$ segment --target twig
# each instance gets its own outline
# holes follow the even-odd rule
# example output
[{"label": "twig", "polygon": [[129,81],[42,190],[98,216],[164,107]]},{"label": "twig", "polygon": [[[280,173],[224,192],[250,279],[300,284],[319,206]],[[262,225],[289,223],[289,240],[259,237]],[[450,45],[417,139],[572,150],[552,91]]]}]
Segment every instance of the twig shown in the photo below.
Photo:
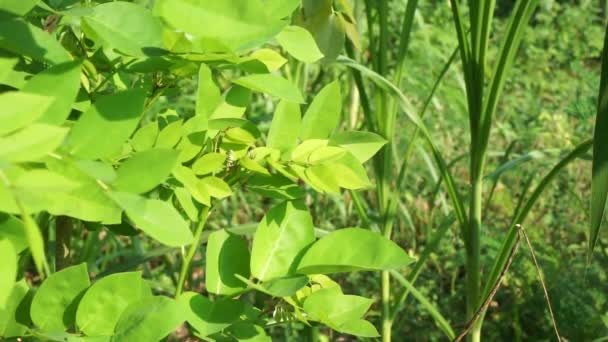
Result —
[{"label": "twig", "polygon": [[486,299],[473,316],[467,323],[462,331],[452,342],[458,342],[462,340],[470,331],[474,325],[479,319],[486,310],[499,288],[506,273],[510,267],[514,256],[517,250],[520,240],[520,235],[517,235],[517,238],[512,248],[507,262],[502,270],[500,275],[497,281]]},{"label": "twig", "polygon": [[545,284],[544,279],[541,268],[538,263],[531,243],[523,227],[518,224],[519,233],[523,235],[525,239],[532,257],[539,279],[542,286],[549,311],[555,333],[558,341],[562,341],[557,325],[552,307],[547,289]]}]

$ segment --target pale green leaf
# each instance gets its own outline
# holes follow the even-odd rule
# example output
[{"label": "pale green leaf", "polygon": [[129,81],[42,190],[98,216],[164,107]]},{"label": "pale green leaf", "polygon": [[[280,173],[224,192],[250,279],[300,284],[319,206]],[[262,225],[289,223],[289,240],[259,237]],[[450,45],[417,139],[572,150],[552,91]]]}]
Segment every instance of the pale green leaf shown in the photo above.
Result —
[{"label": "pale green leaf", "polygon": [[11,241],[7,239],[0,239],[0,260],[3,260],[0,264],[0,310],[5,309],[14,285],[16,281],[17,271],[17,252]]},{"label": "pale green leaf", "polygon": [[129,55],[143,57],[147,55],[158,55],[162,46],[162,26],[158,18],[154,17],[150,11],[143,6],[134,3],[124,2],[110,2],[106,3],[102,3],[92,7],[92,11],[82,18],[82,27],[86,34],[103,45]]},{"label": "pale green leaf", "polygon": [[212,152],[206,154],[202,156],[193,163],[192,169],[196,175],[204,175],[219,172],[223,170],[226,159],[226,155],[222,153]]},{"label": "pale green leaf", "polygon": [[342,147],[346,149],[362,163],[364,163],[372,157],[388,142],[383,138],[375,133],[367,132],[352,131],[350,132],[343,132],[335,134],[329,139],[329,145]]},{"label": "pale green leaf", "polygon": [[77,306],[80,300],[82,291],[89,287],[90,283],[86,265],[85,263],[69,267],[53,274],[41,284],[32,301],[30,312],[31,318],[34,324],[39,328],[46,331],[64,331],[74,324]]},{"label": "pale green leaf", "polygon": [[282,155],[287,158],[296,145],[300,129],[301,119],[301,112],[298,104],[286,101],[281,101],[276,108],[268,135],[267,144],[268,147],[275,148],[281,151]]},{"label": "pale green leaf", "polygon": [[175,147],[182,138],[182,130],[183,124],[181,120],[179,120],[171,123],[166,126],[162,129],[158,135],[155,146],[157,148],[166,148],[166,149]]},{"label": "pale green leaf", "polygon": [[76,323],[80,331],[90,336],[111,336],[122,312],[132,303],[138,301],[147,296],[151,296],[150,290],[141,278],[141,272],[132,272],[113,274],[101,279],[93,284],[85,293],[80,302],[76,314]]},{"label": "pale green leaf", "polygon": [[233,50],[239,50],[253,47],[266,41],[277,34],[285,24],[281,20],[269,17],[268,12],[259,0],[249,0],[245,3],[241,0],[226,0],[222,1],[208,0],[163,0],[156,3],[155,12],[159,15],[171,26],[188,33],[197,38],[209,41],[219,42]]},{"label": "pale green leaf", "polygon": [[252,75],[244,76],[232,81],[237,84],[255,91],[263,93],[285,100],[296,103],[303,103],[304,99],[299,89],[291,82],[279,76],[272,74],[254,74]]},{"label": "pale green leaf", "polygon": [[42,115],[37,121],[44,123],[55,125],[61,125],[69,115],[77,95],[80,88],[80,74],[81,76],[80,61],[64,63],[51,67],[29,79],[22,89],[22,91],[35,94],[52,97],[52,101],[49,107],[44,111]]},{"label": "pale green leaf", "polygon": [[121,164],[117,171],[117,177],[113,184],[116,190],[134,193],[144,193],[153,189],[167,178],[177,163],[178,151],[167,149],[150,149],[136,154]]},{"label": "pale green leaf", "polygon": [[[320,273],[324,274],[362,270],[388,270],[401,268],[413,262],[412,258],[395,243],[379,234],[368,230],[356,228],[348,228],[334,231],[313,244],[304,254],[298,266],[298,272],[306,274],[313,274]],[[336,246],[347,246],[347,248],[336,248]]]},{"label": "pale green leaf", "polygon": [[221,199],[232,195],[232,191],[229,185],[225,181],[220,178],[213,176],[208,176],[201,179],[200,183],[206,188],[209,195],[215,198]]},{"label": "pale green leaf", "polygon": [[40,118],[53,103],[53,98],[36,94],[24,92],[11,92],[0,93],[0,136],[7,134],[24,127]]},{"label": "pale green leaf", "polygon": [[3,0],[0,4],[0,11],[4,11],[12,13],[18,16],[23,16],[35,7],[39,0]]},{"label": "pale green leaf", "polygon": [[199,116],[204,124],[199,129],[207,129],[207,121],[222,101],[222,97],[219,88],[214,82],[211,69],[205,64],[201,63],[198,76],[198,84],[196,102],[196,116]]},{"label": "pale green leaf", "polygon": [[251,271],[252,275],[263,281],[281,277],[289,276],[294,274],[301,254],[314,240],[314,231],[311,217],[306,207],[300,202],[286,202],[270,209],[259,224],[254,237],[251,260]]},{"label": "pale green leaf", "polygon": [[198,202],[208,206],[210,205],[210,195],[208,190],[206,186],[204,186],[196,176],[192,170],[184,166],[178,165],[172,172],[173,176],[189,191],[193,198],[197,200]]},{"label": "pale green leaf", "polygon": [[158,123],[156,122],[152,122],[137,130],[134,134],[131,141],[131,145],[135,151],[143,151],[152,148],[156,142],[157,137],[159,132]]},{"label": "pale green leaf", "polygon": [[139,228],[156,240],[168,246],[172,246],[176,247],[186,245],[192,242],[193,236],[187,224],[175,209],[169,203],[158,200],[147,199],[133,194],[127,193],[114,192],[109,194],[118,205],[124,209],[127,215],[135,224]]},{"label": "pale green leaf", "polygon": [[0,160],[16,162],[36,161],[46,156],[57,148],[63,141],[69,129],[45,124],[33,124],[11,135],[0,138]]},{"label": "pale green leaf", "polygon": [[301,140],[316,139],[325,139],[329,137],[335,129],[340,121],[342,108],[342,99],[340,89],[339,81],[334,81],[323,88],[316,96],[308,108],[303,118],[300,134]]},{"label": "pale green leaf", "polygon": [[250,256],[247,241],[222,229],[214,232],[209,236],[206,254],[206,287],[209,292],[216,294],[229,295],[237,293],[246,288],[245,284],[234,275],[240,275],[246,278],[249,277],[249,264]]},{"label": "pale green leaf", "polygon": [[299,26],[288,26],[281,31],[276,37],[277,40],[282,47],[291,55],[295,58],[303,62],[309,63],[313,63],[323,58],[323,54],[319,49],[313,37],[309,31]]},{"label": "pale green leaf", "polygon": [[186,320],[186,313],[182,310],[182,306],[175,300],[162,296],[156,296],[152,297],[146,297],[139,301],[130,304],[122,313],[116,325],[111,341],[116,342],[149,341],[159,341],[171,333],[181,324]]},{"label": "pale green leaf", "polygon": [[145,93],[141,90],[132,90],[100,97],[80,118],[74,125],[68,138],[69,151],[75,156],[86,159],[95,159],[107,157],[121,151],[123,144],[136,128],[144,108]]}]

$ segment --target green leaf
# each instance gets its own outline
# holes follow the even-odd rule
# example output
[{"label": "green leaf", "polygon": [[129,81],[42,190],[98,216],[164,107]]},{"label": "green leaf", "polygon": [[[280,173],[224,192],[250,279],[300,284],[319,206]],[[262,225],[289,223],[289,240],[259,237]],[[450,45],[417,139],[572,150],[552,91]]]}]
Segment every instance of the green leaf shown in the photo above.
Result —
[{"label": "green leaf", "polygon": [[250,258],[247,241],[222,229],[214,232],[209,236],[206,254],[206,287],[209,292],[216,294],[229,295],[237,293],[246,288],[245,284],[234,275],[240,275],[244,277],[249,277],[249,262]]},{"label": "green leaf", "polygon": [[245,2],[238,0],[227,0],[223,1],[205,0],[161,0],[156,3],[155,12],[163,18],[170,26],[188,33],[195,37],[206,41],[219,42],[235,51],[252,47],[266,41],[277,34],[285,24],[280,20],[269,17],[262,3],[258,0],[252,0]]},{"label": "green leaf", "polygon": [[23,223],[17,218],[11,215],[5,214],[0,214],[0,240],[3,239],[9,240],[12,244],[16,252],[17,253],[21,253],[28,245],[27,240],[25,234],[25,229]]},{"label": "green leaf", "polygon": [[254,283],[243,277],[238,275],[236,276],[249,286],[249,287],[274,297],[288,297],[294,295],[308,284],[309,280],[308,276],[299,275],[277,278],[258,284]]},{"label": "green leaf", "polygon": [[204,155],[197,159],[192,166],[194,173],[198,175],[204,175],[212,173],[221,172],[224,168],[224,164],[226,160],[226,155],[222,153],[212,152]]},{"label": "green leaf", "polygon": [[338,180],[339,176],[335,171],[330,165],[315,165],[305,169],[304,173],[305,177],[302,179],[318,191],[323,192],[336,194],[340,192],[340,188]]},{"label": "green leaf", "polygon": [[63,141],[68,132],[68,129],[44,124],[32,124],[22,130],[18,131],[11,135],[0,138],[0,160],[16,162],[37,161],[55,150]]},{"label": "green leaf", "polygon": [[387,142],[384,138],[374,133],[368,132],[350,131],[352,132],[343,132],[335,134],[329,139],[329,145],[334,146],[339,146],[346,149],[362,163],[364,163],[376,154]]},{"label": "green leaf", "polygon": [[101,97],[86,111],[74,125],[68,138],[69,151],[75,156],[86,159],[95,159],[107,157],[120,151],[124,143],[136,128],[144,108],[145,94],[143,90],[131,90]]},{"label": "green leaf", "polygon": [[207,121],[222,102],[222,97],[219,89],[214,81],[211,69],[205,64],[201,63],[198,76],[198,84],[195,115],[201,117],[204,123],[200,128],[205,130],[208,126]]},{"label": "green leaf", "polygon": [[325,139],[329,137],[337,126],[341,117],[342,105],[342,99],[340,89],[339,81],[334,81],[323,88],[316,96],[304,115],[300,132],[300,137],[302,140],[315,139]]},{"label": "green leaf", "polygon": [[594,135],[592,178],[591,217],[591,225],[590,230],[588,255],[590,256],[598,239],[600,230],[605,213],[606,205],[608,197],[608,143],[606,142],[608,135],[608,34],[608,30],[605,36],[604,48],[602,56],[602,68],[596,120]]},{"label": "green leaf", "polygon": [[291,159],[296,162],[302,164],[308,163],[308,159],[311,154],[318,149],[327,146],[328,142],[327,140],[319,139],[312,139],[310,140],[305,140],[294,149],[291,156]]},{"label": "green leaf", "polygon": [[128,273],[119,273],[110,275],[96,282],[86,291],[79,304],[76,314],[76,323],[80,331],[90,336],[109,336],[113,334],[116,325],[123,311],[131,304],[151,295],[149,287],[145,284],[141,278],[141,272],[132,272]]},{"label": "green leaf", "polygon": [[117,171],[117,177],[113,184],[116,189],[120,191],[135,193],[144,193],[153,189],[167,178],[171,173],[172,169],[176,166],[178,157],[178,151],[167,149],[150,149],[136,154],[121,164]]},{"label": "green leaf", "polygon": [[346,322],[334,328],[336,331],[356,336],[372,338],[381,336],[380,335],[374,325],[368,321],[361,319]]},{"label": "green leaf", "polygon": [[251,274],[262,281],[276,278],[293,275],[303,252],[314,240],[314,231],[311,217],[306,207],[300,202],[284,202],[268,211],[258,226],[253,241],[251,261]]},{"label": "green leaf", "polygon": [[272,342],[271,338],[266,332],[262,326],[254,324],[250,322],[245,321],[237,322],[226,329],[226,334],[240,342]]},{"label": "green leaf", "polygon": [[18,16],[23,16],[33,9],[40,0],[3,0],[0,4],[0,11],[4,11],[12,13]]},{"label": "green leaf", "polygon": [[205,337],[219,332],[223,330],[239,319],[245,308],[243,302],[233,299],[221,299],[211,302],[208,298],[193,292],[186,292],[181,295],[179,299],[180,304],[182,304],[183,310],[186,314],[188,323],[195,329],[198,336]]},{"label": "green leaf", "polygon": [[190,221],[194,222],[198,222],[198,210],[195,205],[189,192],[185,188],[181,187],[176,187],[174,190],[174,194],[178,202]]},{"label": "green leaf", "polygon": [[0,307],[0,337],[11,337],[24,336],[30,323],[29,312],[29,306],[33,294],[30,290],[25,279],[22,280],[14,284],[6,305],[4,309]]},{"label": "green leaf", "polygon": [[327,64],[333,62],[343,50],[345,39],[345,29],[343,26],[339,15],[333,12],[329,3],[330,11],[320,11],[309,18],[304,22],[304,26],[311,32],[316,42],[318,47],[325,57],[323,58],[322,63]]},{"label": "green leaf", "polygon": [[159,131],[158,124],[157,122],[152,122],[137,130],[133,136],[131,142],[132,147],[136,151],[143,151],[151,148],[155,145]]},{"label": "green leaf", "polygon": [[11,294],[12,290],[16,280],[17,274],[17,252],[11,241],[6,239],[0,239],[0,259],[2,262],[0,265],[0,310],[5,309]]},{"label": "green leaf", "polygon": [[180,166],[175,167],[172,173],[175,178],[184,185],[185,188],[189,191],[193,198],[197,200],[198,202],[208,206],[210,205],[210,195],[208,190],[206,186],[200,182],[192,170],[186,167],[180,165]]},{"label": "green leaf", "polygon": [[181,324],[186,320],[186,315],[179,303],[172,299],[162,296],[156,296],[145,298],[128,306],[121,315],[116,325],[111,341],[116,342],[147,341],[157,341],[161,340],[172,332]]},{"label": "green leaf", "polygon": [[255,74],[251,75],[245,76],[232,81],[234,83],[258,92],[265,93],[278,98],[296,103],[303,103],[304,99],[299,89],[291,82],[279,76],[272,74]]},{"label": "green leaf", "polygon": [[333,146],[323,146],[311,152],[311,153],[308,157],[308,162],[312,165],[322,164],[339,160],[342,157],[346,154],[346,150],[344,148]]},{"label": "green leaf", "polygon": [[162,26],[159,20],[153,16],[151,12],[143,6],[132,3],[124,2],[110,2],[96,5],[89,14],[82,17],[82,27],[84,31],[89,37],[105,46],[129,55],[143,57],[147,55],[158,55],[162,46]]},{"label": "green leaf", "polygon": [[[305,274],[314,274],[318,273],[325,274],[363,270],[388,270],[401,268],[413,262],[412,258],[395,243],[379,234],[368,230],[356,228],[348,228],[334,231],[313,244],[304,254],[298,266],[298,272]],[[346,246],[346,248],[336,248],[336,246]]]},{"label": "green leaf", "polygon": [[268,175],[270,174],[266,168],[264,168],[261,164],[256,161],[251,159],[247,156],[242,157],[244,158],[239,159],[239,162],[242,167],[250,171],[262,174]]},{"label": "green leaf", "polygon": [[36,268],[40,274],[48,273],[48,265],[46,258],[44,246],[44,241],[40,229],[35,221],[34,221],[26,210],[22,208],[22,217],[23,225],[25,229],[25,233],[29,248],[33,258]]},{"label": "green leaf", "polygon": [[183,125],[181,120],[179,120],[169,124],[162,129],[158,135],[156,142],[155,147],[160,148],[172,148],[176,146],[182,137],[182,129]]},{"label": "green leaf", "polygon": [[340,159],[328,164],[336,176],[337,182],[340,187],[354,190],[367,188],[371,186],[371,183],[364,168],[358,160],[350,153],[345,153]]},{"label": "green leaf", "polygon": [[250,178],[247,184],[248,189],[266,197],[288,200],[293,200],[305,197],[305,193],[299,186],[289,179],[279,174],[266,175],[260,174],[256,174]]},{"label": "green leaf", "polygon": [[135,224],[139,228],[156,240],[168,246],[176,247],[186,245],[191,243],[193,238],[191,231],[186,223],[180,215],[169,203],[158,200],[152,200],[128,193],[113,192],[109,195],[118,205],[124,209],[127,215]]},{"label": "green leaf", "polygon": [[66,119],[71,111],[80,87],[81,63],[78,61],[64,63],[51,67],[29,79],[22,89],[25,92],[51,97],[52,101],[50,105],[37,121],[53,125],[61,125]]},{"label": "green leaf", "polygon": [[281,31],[276,37],[276,38],[279,43],[290,55],[299,60],[306,63],[313,63],[323,58],[323,54],[319,49],[313,37],[309,31],[299,26],[288,26]]},{"label": "green leaf", "polygon": [[[318,290],[314,292],[305,299],[303,307],[308,315],[310,320],[318,321],[323,323],[340,332],[355,333],[360,332],[366,334],[371,332],[367,325],[361,324],[362,318],[369,309],[374,300],[358,296],[348,295],[343,295],[338,287],[331,287]],[[378,336],[377,332],[373,334],[369,337]]]},{"label": "green leaf", "polygon": [[286,101],[281,101],[276,108],[268,135],[267,144],[268,147],[275,148],[281,151],[283,157],[288,158],[288,157],[296,145],[301,123],[301,112],[298,104]]},{"label": "green leaf", "polygon": [[224,181],[220,178],[213,176],[209,176],[201,179],[200,183],[206,188],[209,195],[215,198],[221,199],[232,195],[232,191],[229,185]]},{"label": "green leaf", "polygon": [[0,136],[7,134],[24,127],[40,118],[51,105],[54,98],[23,92],[11,92],[0,93]]},{"label": "green leaf", "polygon": [[267,13],[274,18],[281,19],[288,17],[297,9],[300,4],[301,0],[262,0]]},{"label": "green leaf", "polygon": [[31,306],[31,318],[34,324],[39,328],[43,330],[52,332],[64,331],[73,325],[75,321],[76,310],[84,290],[88,288],[90,284],[86,264],[83,263],[75,266],[68,267],[58,272],[53,274],[41,284],[34,297]]},{"label": "green leaf", "polygon": [[[90,162],[83,161],[75,163],[52,159],[48,159],[47,166],[50,170],[58,173],[82,185],[72,191],[64,191],[53,194],[49,202],[51,206],[48,209],[51,214],[69,216],[91,222],[101,222],[111,224],[121,223],[121,209],[110,199],[105,191],[100,187],[100,183],[112,180],[114,171],[111,166],[101,163]],[[110,168],[108,172],[107,167]]]},{"label": "green leaf", "polygon": [[[241,59],[239,66],[244,69],[242,70],[249,71],[248,69],[242,67],[248,63],[253,63],[254,61],[262,63],[266,68],[259,68],[264,70],[262,72],[270,72],[278,70],[288,61],[283,56],[276,51],[271,49],[265,48],[261,49],[257,49],[247,57]],[[256,67],[260,63],[255,63]],[[253,69],[251,72],[256,73]]]},{"label": "green leaf", "polygon": [[28,56],[38,61],[53,64],[58,64],[70,61],[70,57],[68,53],[54,37],[41,29],[18,18],[3,18],[0,21],[0,48],[10,51],[18,55],[23,55]]},{"label": "green leaf", "polygon": [[225,137],[227,142],[247,145],[251,145],[255,142],[256,138],[253,134],[246,130],[242,128],[238,127],[228,129],[225,133]]}]

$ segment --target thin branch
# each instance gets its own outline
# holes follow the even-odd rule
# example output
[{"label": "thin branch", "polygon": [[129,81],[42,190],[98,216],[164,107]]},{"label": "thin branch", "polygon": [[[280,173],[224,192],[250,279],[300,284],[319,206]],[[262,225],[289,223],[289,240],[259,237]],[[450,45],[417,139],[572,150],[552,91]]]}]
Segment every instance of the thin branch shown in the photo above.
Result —
[{"label": "thin branch", "polygon": [[539,279],[542,286],[552,322],[555,333],[558,341],[562,341],[557,325],[552,307],[549,296],[548,292],[541,269],[538,263],[531,243],[526,233],[524,228],[518,224],[519,233],[523,235],[525,239],[532,257]]}]

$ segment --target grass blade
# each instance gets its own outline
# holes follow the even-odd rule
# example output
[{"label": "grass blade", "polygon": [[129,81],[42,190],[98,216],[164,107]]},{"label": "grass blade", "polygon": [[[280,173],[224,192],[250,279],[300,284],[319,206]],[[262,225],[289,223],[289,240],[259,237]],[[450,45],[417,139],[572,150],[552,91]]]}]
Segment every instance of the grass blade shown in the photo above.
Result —
[{"label": "grass blade", "polygon": [[590,230],[588,256],[589,260],[598,239],[599,233],[603,218],[608,196],[608,145],[606,141],[608,138],[608,29],[605,36],[604,47],[602,58],[602,69],[599,96],[598,99],[598,109],[594,136],[592,176],[591,224]]},{"label": "grass blade", "polygon": [[411,284],[404,276],[399,273],[395,271],[390,271],[391,275],[404,287],[411,292],[414,297],[429,313],[433,318],[438,326],[450,340],[453,340],[456,336],[449,323],[445,318],[430,301]]}]

